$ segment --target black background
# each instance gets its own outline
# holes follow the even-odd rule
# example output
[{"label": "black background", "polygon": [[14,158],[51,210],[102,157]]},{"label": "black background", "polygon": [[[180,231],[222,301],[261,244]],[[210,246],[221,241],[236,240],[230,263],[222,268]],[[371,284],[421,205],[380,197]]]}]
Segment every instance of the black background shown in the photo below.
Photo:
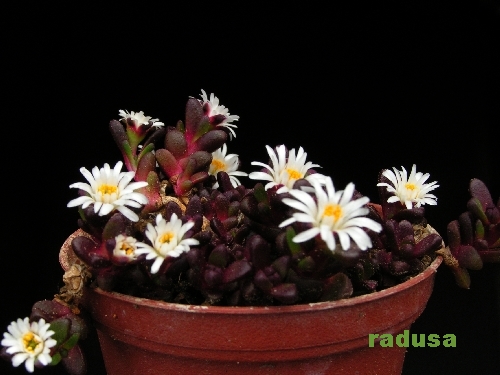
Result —
[{"label": "black background", "polygon": [[[239,115],[237,138],[229,143],[229,152],[239,154],[246,172],[254,171],[250,161],[268,161],[264,145],[286,144],[289,148],[303,146],[310,160],[322,166],[321,172],[330,176],[339,190],[352,180],[358,189],[377,203],[376,179],[379,169],[416,164],[419,171],[428,172],[441,186],[435,191],[439,205],[427,208],[428,221],[443,235],[447,224],[465,210],[470,178],[480,178],[489,186],[495,200],[500,196],[500,6],[498,0],[454,2],[375,1],[369,5],[356,2],[322,8],[307,4],[265,5],[247,2],[223,7],[212,4],[150,8],[135,6],[110,7],[25,5],[5,10],[2,29],[2,149],[3,243],[0,260],[0,332],[15,318],[28,316],[34,301],[52,297],[61,285],[62,272],[57,262],[58,251],[65,238],[76,229],[77,211],[65,207],[77,192],[67,186],[83,179],[78,168],[114,164],[121,158],[107,129],[108,121],[118,116],[118,109],[141,111],[170,125],[183,118],[187,96],[198,96],[201,89],[215,93],[232,114]],[[438,271],[435,288],[424,314],[413,324],[411,333],[456,334],[457,348],[409,348],[402,374],[498,374],[500,339],[500,265],[489,265],[479,272],[472,272],[472,288],[467,291],[456,288],[450,272],[442,266]],[[103,374],[96,341],[87,341],[91,364],[89,375]],[[1,361],[0,374],[24,374],[24,364],[18,370]],[[60,368],[47,368],[41,374],[65,373]]]}]

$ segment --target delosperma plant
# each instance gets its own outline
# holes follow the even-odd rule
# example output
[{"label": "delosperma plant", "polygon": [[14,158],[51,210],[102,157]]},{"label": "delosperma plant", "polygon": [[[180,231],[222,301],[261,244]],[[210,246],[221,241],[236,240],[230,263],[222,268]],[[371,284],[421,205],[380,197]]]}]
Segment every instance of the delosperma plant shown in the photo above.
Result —
[{"label": "delosperma plant", "polygon": [[[336,190],[330,177],[318,172],[319,165],[309,162],[303,148],[289,149],[284,145],[266,146],[270,161],[251,163],[258,169],[248,174],[239,170],[239,155],[228,153],[228,144],[236,135],[238,116],[231,115],[212,93],[209,98],[202,89],[201,99],[189,97],[184,120],[171,127],[140,112],[119,111],[120,119],[110,121],[109,129],[124,160],[80,172],[87,181],[69,185],[79,193],[67,206],[78,210],[80,230],[71,242],[72,261],[65,265],[64,286],[53,300],[36,302],[30,318],[11,323],[4,335],[2,355],[17,366],[24,362],[27,370],[62,361],[71,374],[85,374],[85,364],[77,342],[87,334],[84,321],[79,315],[81,297],[87,287],[180,304],[231,306],[272,306],[331,301],[375,292],[403,282],[423,271],[439,253],[456,276],[458,285],[468,288],[470,281],[467,269],[480,269],[484,262],[500,262],[500,201],[495,205],[485,185],[477,179],[471,181],[468,211],[447,226],[449,247],[445,247],[443,240],[426,222],[424,205],[436,205],[436,182],[428,182],[429,175],[417,171],[414,164],[410,170],[384,169],[378,177],[380,205],[373,203],[350,183],[342,190]],[[251,181],[245,185],[240,182],[243,177]]]}]

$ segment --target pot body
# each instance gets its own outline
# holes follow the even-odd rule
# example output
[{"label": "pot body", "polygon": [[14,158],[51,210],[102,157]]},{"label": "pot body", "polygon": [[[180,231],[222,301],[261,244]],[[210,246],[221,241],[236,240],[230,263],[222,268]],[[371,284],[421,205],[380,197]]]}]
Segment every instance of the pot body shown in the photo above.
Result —
[{"label": "pot body", "polygon": [[278,374],[295,375],[358,374],[362,375],[375,374],[401,374],[406,348],[397,346],[382,348],[376,340],[374,347],[369,347],[369,334],[389,333],[395,336],[411,326],[424,309],[433,289],[435,272],[442,260],[439,256],[424,272],[404,283],[380,292],[340,301],[277,307],[225,307],[182,305],[131,297],[98,289],[86,289],[84,302],[95,322],[108,375],[137,374],[183,374],[234,374],[245,375]]}]

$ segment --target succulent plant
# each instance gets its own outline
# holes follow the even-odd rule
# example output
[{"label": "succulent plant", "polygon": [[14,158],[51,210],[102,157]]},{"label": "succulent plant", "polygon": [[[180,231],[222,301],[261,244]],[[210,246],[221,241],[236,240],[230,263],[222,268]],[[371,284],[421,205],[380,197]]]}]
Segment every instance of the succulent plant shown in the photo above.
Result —
[{"label": "succulent plant", "polygon": [[[430,175],[417,172],[415,164],[408,175],[406,168],[381,171],[378,177],[380,204],[373,204],[350,183],[342,190],[335,190],[331,178],[315,171],[320,166],[309,161],[303,149],[289,149],[284,145],[266,146],[269,157],[268,163],[252,162],[263,169],[248,174],[249,180],[261,180],[245,186],[237,179],[248,175],[238,170],[239,160],[236,154],[227,154],[226,142],[236,136],[233,122],[240,118],[229,113],[212,93],[209,98],[202,89],[201,101],[193,97],[187,100],[185,119],[170,127],[140,112],[118,111],[121,118],[110,122],[109,129],[124,159],[113,166],[80,170],[88,183],[75,183],[69,187],[79,189],[80,196],[69,202],[67,207],[78,207],[80,233],[71,241],[71,254],[66,254],[64,286],[53,301],[42,301],[34,305],[31,320],[50,324],[50,349],[26,364],[27,368],[35,363],[46,364],[49,351],[52,364],[62,361],[71,374],[82,374],[85,369],[77,341],[85,336],[85,325],[77,313],[85,286],[146,298],[186,304],[234,306],[266,306],[332,301],[374,292],[400,283],[423,271],[439,253],[443,255],[455,274],[461,286],[469,286],[467,269],[479,269],[484,261],[499,262],[500,212],[483,183],[477,179],[471,181],[471,199],[467,206],[469,211],[448,225],[449,250],[440,236],[426,223],[424,205],[435,205],[437,199],[431,192],[439,186],[435,182],[425,183]],[[18,350],[28,353],[32,349],[26,346]]]},{"label": "succulent plant", "polygon": [[447,227],[447,233],[449,249],[444,249],[439,252],[444,258],[445,264],[451,268],[458,285],[464,288],[470,288],[470,276],[468,270],[479,270],[483,267],[483,263],[500,263],[500,197],[495,205],[487,187],[480,179],[471,179],[469,186],[471,197],[467,204],[467,211],[461,214],[458,219],[450,222]]}]

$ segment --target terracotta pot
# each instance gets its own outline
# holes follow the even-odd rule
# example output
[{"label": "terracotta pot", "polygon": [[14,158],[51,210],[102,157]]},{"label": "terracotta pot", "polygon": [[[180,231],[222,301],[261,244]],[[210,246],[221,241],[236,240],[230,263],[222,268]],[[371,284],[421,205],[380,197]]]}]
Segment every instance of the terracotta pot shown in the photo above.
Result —
[{"label": "terracotta pot", "polygon": [[108,375],[127,374],[237,374],[241,375],[278,374],[382,374],[386,375],[401,374],[406,349],[396,346],[389,348],[368,346],[369,333],[389,333],[395,335],[410,327],[424,309],[433,289],[435,271],[442,261],[439,256],[424,272],[404,283],[380,292],[345,300],[281,307],[212,307],[174,304],[132,297],[98,289],[85,291],[85,304],[95,322]]}]

